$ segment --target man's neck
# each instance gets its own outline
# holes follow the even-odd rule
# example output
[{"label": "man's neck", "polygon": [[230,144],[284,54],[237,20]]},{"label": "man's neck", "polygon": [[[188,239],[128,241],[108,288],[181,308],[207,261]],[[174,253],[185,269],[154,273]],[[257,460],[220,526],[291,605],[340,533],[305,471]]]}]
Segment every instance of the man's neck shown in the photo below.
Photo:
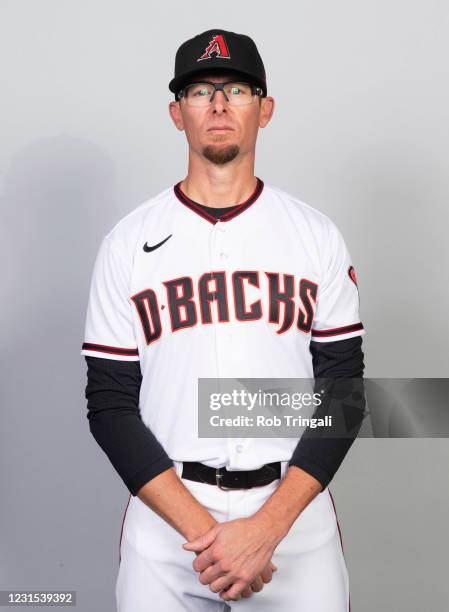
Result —
[{"label": "man's neck", "polygon": [[239,204],[249,198],[256,188],[257,184],[257,179],[254,174],[254,163],[245,164],[241,163],[237,164],[232,162],[220,167],[210,163],[197,165],[190,163],[187,177],[180,183],[181,190],[190,198],[198,203],[217,208]]}]

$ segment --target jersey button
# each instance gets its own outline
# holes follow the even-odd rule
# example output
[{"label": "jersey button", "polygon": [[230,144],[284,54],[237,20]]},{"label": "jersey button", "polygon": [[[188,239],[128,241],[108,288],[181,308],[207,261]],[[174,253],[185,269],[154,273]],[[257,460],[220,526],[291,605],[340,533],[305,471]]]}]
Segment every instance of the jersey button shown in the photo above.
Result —
[{"label": "jersey button", "polygon": [[237,444],[236,447],[236,452],[238,453],[242,453],[243,451],[243,445],[241,444]]},{"label": "jersey button", "polygon": [[229,258],[227,257],[229,257],[227,253],[221,252],[220,254],[220,258],[224,260],[227,259]]}]

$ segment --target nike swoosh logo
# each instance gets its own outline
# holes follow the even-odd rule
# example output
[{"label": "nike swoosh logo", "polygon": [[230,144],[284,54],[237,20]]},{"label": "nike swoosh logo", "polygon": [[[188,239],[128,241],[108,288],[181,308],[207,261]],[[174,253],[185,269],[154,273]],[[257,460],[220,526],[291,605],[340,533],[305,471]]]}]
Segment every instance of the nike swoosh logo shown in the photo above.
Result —
[{"label": "nike swoosh logo", "polygon": [[164,244],[172,235],[171,233],[169,236],[168,236],[163,240],[159,243],[155,245],[149,246],[147,242],[143,245],[143,250],[146,252],[150,252],[155,250]]}]

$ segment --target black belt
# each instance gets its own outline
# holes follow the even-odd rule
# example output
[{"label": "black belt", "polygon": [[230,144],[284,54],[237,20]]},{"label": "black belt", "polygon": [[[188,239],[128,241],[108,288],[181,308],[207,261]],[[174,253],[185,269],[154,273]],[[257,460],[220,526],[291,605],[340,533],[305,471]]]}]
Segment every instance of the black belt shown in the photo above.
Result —
[{"label": "black belt", "polygon": [[191,480],[216,485],[223,489],[234,489],[241,488],[248,489],[253,487],[266,485],[281,477],[281,465],[280,461],[267,464],[256,470],[240,471],[229,471],[224,467],[215,468],[198,462],[193,462],[183,461],[182,477]]}]

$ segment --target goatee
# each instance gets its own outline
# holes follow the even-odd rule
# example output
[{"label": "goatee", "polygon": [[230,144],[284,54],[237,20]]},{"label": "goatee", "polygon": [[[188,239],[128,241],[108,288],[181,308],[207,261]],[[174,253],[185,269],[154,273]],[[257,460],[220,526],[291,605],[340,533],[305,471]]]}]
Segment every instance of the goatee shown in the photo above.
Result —
[{"label": "goatee", "polygon": [[203,156],[211,162],[217,165],[223,165],[235,159],[238,154],[240,149],[238,145],[231,145],[222,147],[218,146],[208,145],[203,148]]}]

